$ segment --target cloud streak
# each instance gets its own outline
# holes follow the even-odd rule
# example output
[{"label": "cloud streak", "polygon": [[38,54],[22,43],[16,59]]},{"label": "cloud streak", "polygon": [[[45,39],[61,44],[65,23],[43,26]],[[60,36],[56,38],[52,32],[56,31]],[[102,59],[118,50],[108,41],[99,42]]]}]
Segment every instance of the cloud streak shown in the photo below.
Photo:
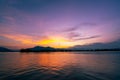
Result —
[{"label": "cloud streak", "polygon": [[84,45],[77,45],[72,47],[71,49],[107,49],[120,48],[120,45],[117,44],[120,44],[120,39],[118,39],[118,40],[107,43],[95,43]]},{"label": "cloud streak", "polygon": [[[10,43],[12,39],[16,44],[16,40],[20,45],[26,46],[27,44],[30,45],[39,45],[42,43],[49,43],[45,45],[51,46],[54,45],[59,44],[60,41],[62,41],[61,44],[65,44],[65,45],[70,42],[70,45],[74,45],[92,43],[99,42],[108,42],[119,38],[119,34],[120,10],[120,3],[118,0],[117,5],[115,0],[109,1],[98,1],[98,0],[94,2],[95,1],[84,0],[86,1],[80,0],[0,0],[0,36],[7,37],[3,39],[6,39],[8,41],[0,40],[5,43],[10,40]],[[117,17],[117,23],[115,19],[108,20],[102,20],[110,17]],[[50,43],[54,41],[54,44],[50,44]],[[60,37],[65,38],[61,39],[62,38]],[[63,40],[66,39],[68,40]]]},{"label": "cloud streak", "polygon": [[84,40],[93,39],[101,37],[100,35],[95,35],[93,36],[85,37],[73,39],[76,40]]},{"label": "cloud streak", "polygon": [[91,27],[92,28],[98,25],[95,23],[87,22],[83,22],[85,23],[81,23],[79,24],[74,26],[67,29],[63,30],[63,32],[70,32],[82,29],[84,27],[88,27],[86,28]]}]

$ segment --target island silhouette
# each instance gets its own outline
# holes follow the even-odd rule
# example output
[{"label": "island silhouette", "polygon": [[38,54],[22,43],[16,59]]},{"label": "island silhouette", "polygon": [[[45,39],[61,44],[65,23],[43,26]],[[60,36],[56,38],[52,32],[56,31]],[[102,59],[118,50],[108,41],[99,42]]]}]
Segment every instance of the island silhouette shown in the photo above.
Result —
[{"label": "island silhouette", "polygon": [[21,49],[20,52],[58,52],[56,51],[61,52],[65,52],[69,51],[67,52],[72,51],[120,51],[120,45],[117,44],[120,44],[120,39],[117,40],[112,42],[106,43],[96,43],[85,45],[78,45],[68,48],[56,48],[50,47],[36,46],[32,48]]},{"label": "island silhouette", "polygon": [[40,46],[36,46],[32,48],[21,49],[20,52],[63,52],[76,51],[120,51],[120,48],[106,49],[78,49],[64,48],[59,48],[45,47]]},{"label": "island silhouette", "polygon": [[22,52],[56,52],[61,51],[61,52],[65,51],[63,52],[70,51],[120,51],[120,44],[119,46],[120,42],[120,38],[119,40],[107,43],[96,43],[85,45],[76,45],[72,47],[68,48],[55,48],[51,47],[47,46],[49,47],[37,46],[31,48],[17,49],[19,50],[13,49],[11,49],[4,47],[1,46],[0,48],[0,52],[19,52],[17,51]]}]

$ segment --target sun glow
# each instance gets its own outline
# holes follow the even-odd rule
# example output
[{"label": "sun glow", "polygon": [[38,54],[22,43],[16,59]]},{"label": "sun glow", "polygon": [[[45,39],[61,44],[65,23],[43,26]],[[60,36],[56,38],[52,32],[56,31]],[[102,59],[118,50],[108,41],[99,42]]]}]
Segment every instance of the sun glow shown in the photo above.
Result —
[{"label": "sun glow", "polygon": [[[94,39],[96,40],[90,40],[92,39],[88,40],[84,41],[85,40],[78,41],[70,40],[69,38],[62,36],[50,36],[50,35],[46,37],[42,37],[36,38],[32,36],[24,35],[3,35],[6,37],[15,41],[19,42],[19,45],[20,43],[22,48],[26,47],[41,46],[47,47],[48,46],[56,48],[66,48],[71,47],[75,45],[84,45],[90,43],[92,43],[96,41],[99,41],[99,38],[98,40]],[[17,47],[17,44],[16,45]]]},{"label": "sun glow", "polygon": [[61,37],[51,37],[48,39],[43,39],[37,42],[36,44],[38,44],[44,46],[49,46],[57,48],[66,48],[70,46],[71,44],[70,45],[69,40],[66,39]]},{"label": "sun glow", "polygon": [[23,44],[21,45],[26,45],[27,47],[30,46],[30,47],[33,46],[38,46],[36,45],[41,46],[46,46],[44,47],[48,46],[56,48],[67,48],[74,45],[75,44],[68,39],[64,37],[58,36],[50,36],[42,38],[41,37],[37,39],[33,38],[35,37],[24,35],[3,35],[6,37],[12,39],[21,43]]}]

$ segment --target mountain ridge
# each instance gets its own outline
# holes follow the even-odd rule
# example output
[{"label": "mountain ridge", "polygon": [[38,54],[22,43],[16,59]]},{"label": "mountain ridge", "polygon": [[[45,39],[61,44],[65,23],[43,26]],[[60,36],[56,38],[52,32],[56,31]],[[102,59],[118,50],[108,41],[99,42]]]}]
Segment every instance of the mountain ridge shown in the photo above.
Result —
[{"label": "mountain ridge", "polygon": [[15,51],[4,47],[0,47],[0,52],[12,52]]}]

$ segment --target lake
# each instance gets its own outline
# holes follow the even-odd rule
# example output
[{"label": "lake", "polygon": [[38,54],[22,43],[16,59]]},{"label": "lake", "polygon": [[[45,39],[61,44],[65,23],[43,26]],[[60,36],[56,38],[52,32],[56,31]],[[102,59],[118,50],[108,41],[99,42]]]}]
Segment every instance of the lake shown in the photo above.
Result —
[{"label": "lake", "polygon": [[0,80],[120,80],[120,52],[111,52],[107,51],[109,52],[48,52],[30,53],[11,52],[0,52]]}]

